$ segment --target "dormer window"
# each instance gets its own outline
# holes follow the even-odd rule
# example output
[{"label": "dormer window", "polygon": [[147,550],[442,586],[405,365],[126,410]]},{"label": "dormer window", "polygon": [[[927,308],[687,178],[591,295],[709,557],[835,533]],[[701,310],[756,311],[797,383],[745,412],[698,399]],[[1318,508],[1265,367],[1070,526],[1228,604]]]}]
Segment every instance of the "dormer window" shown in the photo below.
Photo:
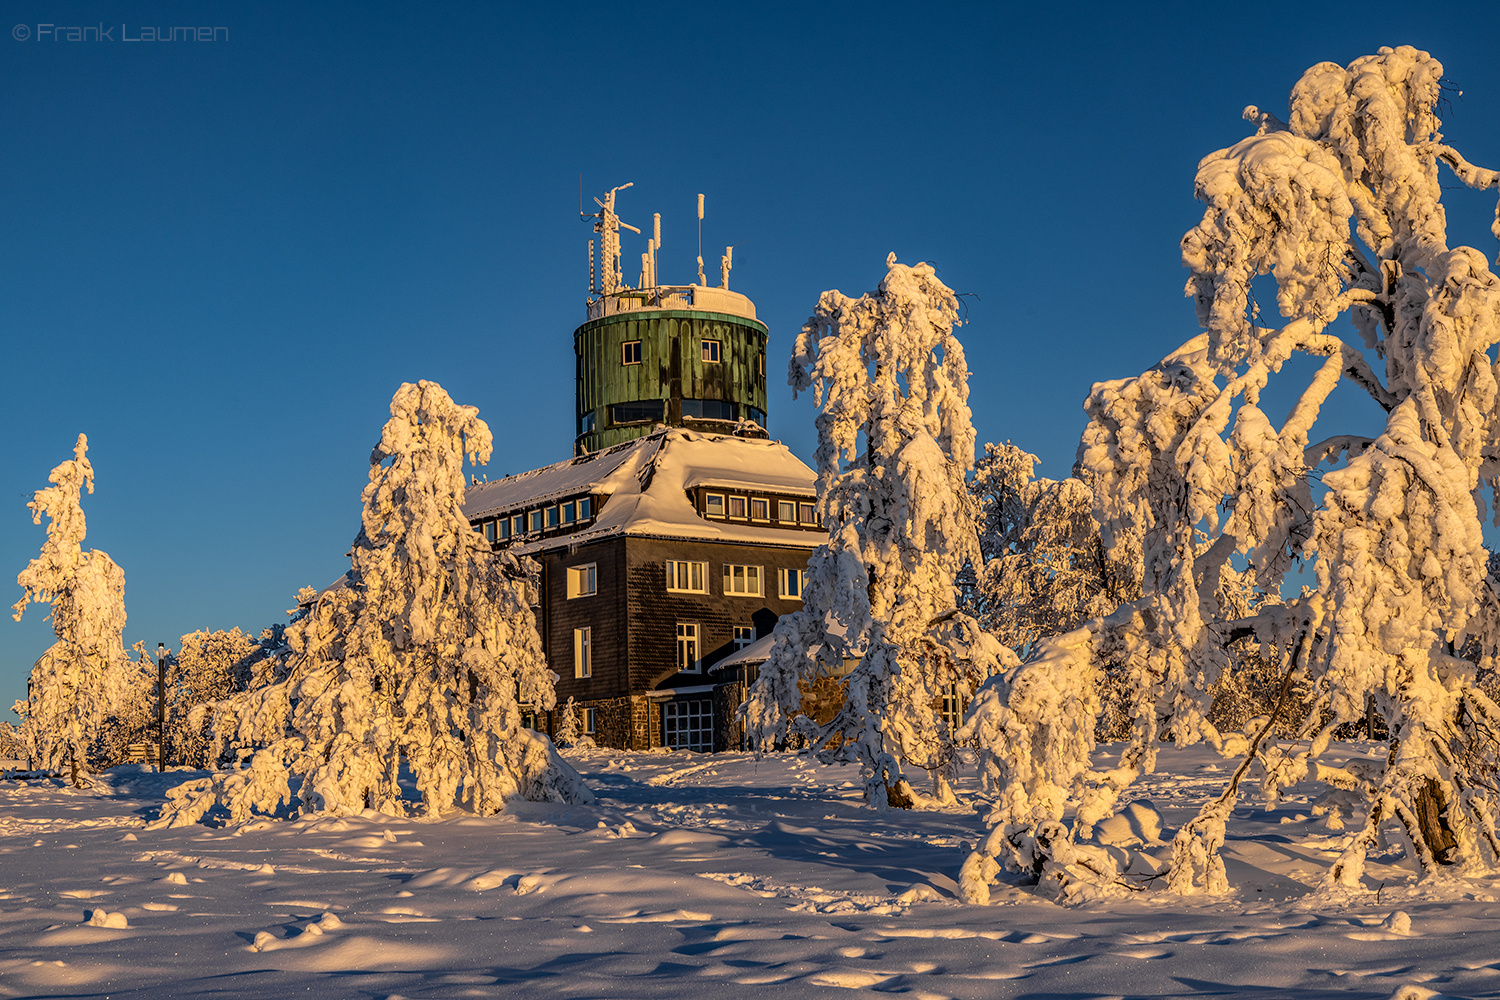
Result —
[{"label": "dormer window", "polygon": [[743,519],[747,517],[746,497],[732,496],[728,498],[729,506],[729,516],[732,518]]},{"label": "dormer window", "polygon": [[707,517],[720,518],[725,517],[725,497],[721,494],[705,494],[704,501],[704,512]]}]

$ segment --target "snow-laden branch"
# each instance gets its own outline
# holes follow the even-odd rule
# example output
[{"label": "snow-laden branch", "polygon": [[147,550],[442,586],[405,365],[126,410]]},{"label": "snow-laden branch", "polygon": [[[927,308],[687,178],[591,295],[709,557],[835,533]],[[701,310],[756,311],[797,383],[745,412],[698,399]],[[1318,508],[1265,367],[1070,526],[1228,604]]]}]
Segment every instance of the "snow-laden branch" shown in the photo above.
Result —
[{"label": "snow-laden branch", "polygon": [[[1225,583],[1244,582],[1274,604],[1296,559],[1315,559],[1317,586],[1279,613],[1258,615],[1256,638],[1288,657],[1303,688],[1309,749],[1290,753],[1257,741],[1267,766],[1266,795],[1317,770],[1336,726],[1360,719],[1372,704],[1393,736],[1387,762],[1363,783],[1370,823],[1339,863],[1339,884],[1352,885],[1381,822],[1399,822],[1423,871],[1480,870],[1496,862],[1495,742],[1492,705],[1475,684],[1472,664],[1453,655],[1473,637],[1493,648],[1500,633],[1500,603],[1491,592],[1479,516],[1500,472],[1500,393],[1491,352],[1500,341],[1500,283],[1477,250],[1447,247],[1436,164],[1440,158],[1476,188],[1500,182],[1436,141],[1442,67],[1426,53],[1404,45],[1342,66],[1316,65],[1296,85],[1286,126],[1256,111],[1257,134],[1203,159],[1196,181],[1205,216],[1181,241],[1203,335],[1139,377],[1095,385],[1078,462],[1094,485],[1097,521],[1110,559],[1137,568],[1143,596],[1119,612],[1069,636],[1064,658],[1055,640],[1043,640],[1028,662],[982,691],[974,718],[1007,720],[980,743],[1002,788],[991,816],[992,835],[966,866],[965,893],[975,899],[998,863],[1018,864],[1041,822],[1056,822],[1055,789],[1065,788],[1078,813],[1072,833],[1081,837],[1118,798],[1121,780],[1151,769],[1161,725],[1179,745],[1205,739],[1227,755],[1248,749],[1246,737],[1220,733],[1207,722],[1205,702],[1225,663],[1222,624],[1245,616],[1227,613]],[[1097,683],[1101,663],[1118,672],[1138,715],[1118,773],[1101,779],[1086,768],[1089,731],[1078,726],[1079,745],[1049,769],[1027,770],[1016,731],[1047,732],[1056,709],[1020,699],[1017,692],[1057,688],[1064,665],[1076,684]],[[1180,891],[1223,888],[1216,856],[1238,779],[1179,838],[1173,886]],[[1330,391],[1346,376],[1385,409],[1384,427],[1370,434],[1337,432],[1309,444]],[[1260,393],[1294,353],[1326,358],[1279,429],[1260,410]],[[1386,365],[1378,376],[1361,353],[1324,329],[1347,311]],[[1250,283],[1268,272],[1276,281],[1281,328],[1261,326]],[[1312,501],[1310,467],[1332,459],[1321,504]],[[1229,565],[1237,553],[1246,559],[1243,575]]]}]

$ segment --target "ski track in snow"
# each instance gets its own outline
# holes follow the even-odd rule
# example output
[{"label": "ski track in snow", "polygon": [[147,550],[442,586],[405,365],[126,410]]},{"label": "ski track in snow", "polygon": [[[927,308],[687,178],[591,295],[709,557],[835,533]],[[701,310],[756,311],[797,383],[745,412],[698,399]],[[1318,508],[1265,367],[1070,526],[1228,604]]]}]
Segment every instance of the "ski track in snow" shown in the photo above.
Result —
[{"label": "ski track in snow", "polygon": [[[1371,861],[1368,896],[1337,903],[1313,894],[1343,835],[1324,830],[1301,786],[1269,812],[1250,800],[1237,808],[1225,852],[1235,893],[1221,900],[1146,893],[1121,903],[1059,908],[1016,886],[1000,886],[989,908],[958,903],[954,876],[982,826],[971,808],[932,813],[874,813],[862,808],[851,770],[799,759],[593,751],[571,754],[600,799],[593,807],[518,802],[501,817],[453,816],[435,824],[383,815],[150,831],[143,829],[169,787],[191,775],[120,770],[77,793],[51,782],[0,782],[0,996],[275,996],[307,993],[355,997],[677,997],[761,997],[782,984],[819,997],[994,998],[1244,996],[1378,1000],[1413,985],[1417,996],[1500,997],[1500,883],[1475,882],[1440,890],[1411,886],[1398,847]],[[1223,784],[1229,770],[1206,750],[1167,750],[1136,796],[1153,801],[1171,831]]]}]

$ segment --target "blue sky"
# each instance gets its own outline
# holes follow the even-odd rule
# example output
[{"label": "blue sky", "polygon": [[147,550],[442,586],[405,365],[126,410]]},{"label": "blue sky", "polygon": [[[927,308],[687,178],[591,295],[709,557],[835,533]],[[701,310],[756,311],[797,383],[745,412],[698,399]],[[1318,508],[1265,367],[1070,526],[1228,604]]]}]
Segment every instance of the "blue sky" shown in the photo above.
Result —
[{"label": "blue sky", "polygon": [[[1463,95],[1445,111],[1446,135],[1475,163],[1500,166],[1500,4],[1384,4],[1140,5],[1092,4],[920,8],[909,5],[606,5],[555,10],[494,4],[93,4],[6,0],[0,59],[5,141],[0,150],[0,417],[8,431],[0,477],[0,576],[19,572],[43,541],[24,504],[85,431],[98,485],[85,501],[91,546],[110,552],[127,574],[128,641],[169,642],[193,628],[260,628],[280,619],[300,586],[326,584],[344,570],[370,454],[397,384],[426,377],[478,408],[497,436],[490,478],[568,457],[573,426],[572,330],[582,320],[589,227],[577,219],[580,173],[586,197],[631,180],[620,214],[640,227],[663,214],[662,280],[690,281],[696,267],[695,194],[707,194],[704,247],[710,273],[724,244],[736,245],[732,287],[752,297],[770,330],[773,377],[823,288],[859,294],[879,282],[886,253],[931,262],[966,299],[974,417],[981,441],[1010,439],[1041,456],[1044,475],[1066,475],[1084,419],[1079,405],[1093,382],[1136,374],[1195,332],[1176,243],[1201,213],[1191,191],[1196,160],[1249,134],[1238,113],[1248,103],[1281,112],[1300,72],[1319,61],[1347,62],[1384,44],[1414,44],[1436,54]],[[53,638],[42,607],[0,625],[0,704],[24,696],[26,671]],[[1493,196],[1451,193],[1450,240],[1493,252]],[[771,379],[770,431],[810,458],[813,408]],[[226,27],[215,42],[125,42],[155,25]],[[104,24],[114,39],[68,43],[41,27]],[[626,240],[626,272],[643,247]]]}]

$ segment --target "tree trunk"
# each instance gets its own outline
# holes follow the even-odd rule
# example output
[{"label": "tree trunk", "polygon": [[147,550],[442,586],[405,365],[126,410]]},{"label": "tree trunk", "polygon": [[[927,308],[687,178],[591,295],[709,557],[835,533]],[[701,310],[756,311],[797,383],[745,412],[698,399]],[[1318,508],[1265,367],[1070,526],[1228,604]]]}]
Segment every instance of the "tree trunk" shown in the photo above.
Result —
[{"label": "tree trunk", "polygon": [[1438,782],[1429,778],[1420,788],[1414,800],[1414,805],[1420,833],[1438,863],[1444,865],[1453,864],[1452,854],[1459,845],[1442,806]]}]

